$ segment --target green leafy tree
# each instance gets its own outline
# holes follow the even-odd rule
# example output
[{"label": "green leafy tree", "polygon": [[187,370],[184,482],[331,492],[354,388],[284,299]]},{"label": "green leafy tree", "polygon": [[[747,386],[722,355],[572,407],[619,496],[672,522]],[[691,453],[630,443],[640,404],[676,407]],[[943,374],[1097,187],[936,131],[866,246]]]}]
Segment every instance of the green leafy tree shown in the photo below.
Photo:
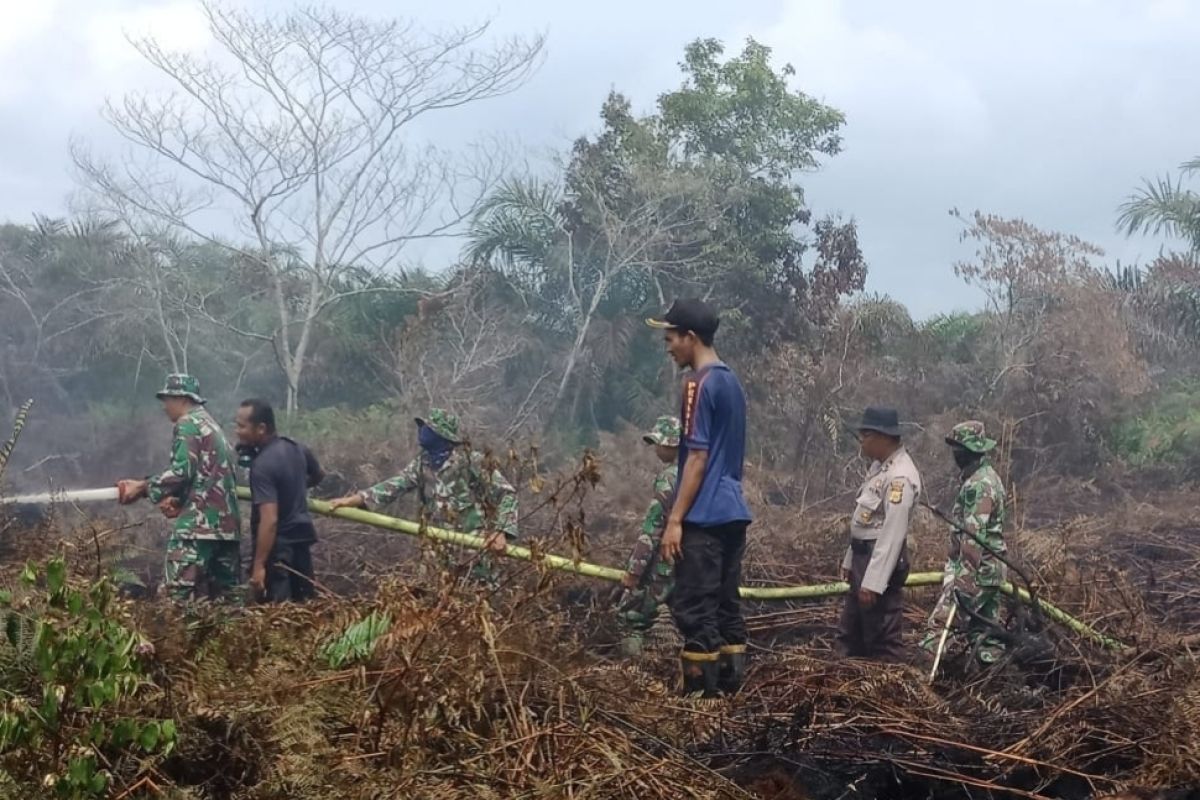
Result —
[{"label": "green leafy tree", "polygon": [[[722,307],[740,311],[729,321],[746,320],[740,330],[753,331],[755,341],[744,344],[757,348],[778,340],[800,341],[817,325],[828,324],[841,296],[862,289],[867,271],[854,224],[829,217],[814,220],[799,177],[841,151],[842,113],[792,87],[796,72],[792,66],[773,67],[770,49],[751,39],[739,54],[723,60],[724,48],[717,40],[699,40],[687,47],[681,67],[685,81],[677,90],[660,95],[657,125],[664,143],[659,148],[693,169],[703,169],[726,204],[706,257],[716,267],[669,288],[672,295],[699,288],[713,296]],[[625,140],[636,145],[638,138],[626,135]]]},{"label": "green leafy tree", "polygon": [[[559,182],[517,181],[506,184],[484,202],[472,225],[468,259],[495,263],[522,287],[534,319],[549,333],[567,339],[556,400],[577,412],[586,405],[593,419],[615,419],[612,402],[629,414],[643,393],[629,381],[659,383],[664,373],[660,366],[643,371],[628,347],[639,319],[647,310],[659,310],[677,295],[706,295],[726,312],[726,345],[760,348],[777,339],[797,340],[830,318],[839,298],[863,286],[866,268],[853,224],[829,218],[813,222],[797,177],[839,151],[842,114],[791,87],[794,69],[772,67],[769,49],[751,40],[740,54],[725,60],[721,43],[703,39],[688,46],[681,67],[685,79],[679,89],[659,96],[655,114],[635,115],[627,98],[614,92],[601,107],[602,131],[576,141]],[[589,383],[605,387],[609,408],[597,413],[594,402],[581,403],[577,367],[589,363]],[[654,348],[636,354],[662,364]],[[612,355],[616,370],[606,370],[602,354]],[[631,388],[613,391],[612,381]]]}]

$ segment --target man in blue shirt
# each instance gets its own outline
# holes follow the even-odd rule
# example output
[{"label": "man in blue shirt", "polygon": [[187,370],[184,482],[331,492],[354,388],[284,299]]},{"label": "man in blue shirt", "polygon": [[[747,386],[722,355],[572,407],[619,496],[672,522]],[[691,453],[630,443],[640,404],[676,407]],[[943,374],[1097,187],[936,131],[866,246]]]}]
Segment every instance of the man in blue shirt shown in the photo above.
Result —
[{"label": "man in blue shirt", "polygon": [[747,634],[738,597],[747,528],[752,519],[742,493],[746,419],[746,403],[741,383],[712,347],[720,318],[705,302],[694,299],[678,299],[661,319],[646,321],[650,326],[663,330],[668,353],[678,366],[690,369],[684,380],[680,419],[682,424],[677,491],[662,539],[662,557],[675,565],[676,581],[671,610],[684,640],[682,659],[685,692],[715,696],[718,692],[735,693],[740,687],[745,670]]}]

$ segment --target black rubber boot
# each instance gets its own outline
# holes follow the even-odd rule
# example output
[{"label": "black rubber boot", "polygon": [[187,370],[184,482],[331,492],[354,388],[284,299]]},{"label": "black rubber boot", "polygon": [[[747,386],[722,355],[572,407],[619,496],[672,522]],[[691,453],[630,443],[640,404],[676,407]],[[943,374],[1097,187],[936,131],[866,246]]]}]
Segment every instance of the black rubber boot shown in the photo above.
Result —
[{"label": "black rubber boot", "polygon": [[681,659],[683,674],[683,695],[692,695],[699,694],[703,697],[710,698],[718,696],[719,658],[718,653],[705,653],[691,652],[684,650]]},{"label": "black rubber boot", "polygon": [[740,690],[744,679],[747,660],[747,650],[745,644],[739,645],[725,645],[721,647],[719,654],[718,688],[724,694],[730,695],[735,694]]}]

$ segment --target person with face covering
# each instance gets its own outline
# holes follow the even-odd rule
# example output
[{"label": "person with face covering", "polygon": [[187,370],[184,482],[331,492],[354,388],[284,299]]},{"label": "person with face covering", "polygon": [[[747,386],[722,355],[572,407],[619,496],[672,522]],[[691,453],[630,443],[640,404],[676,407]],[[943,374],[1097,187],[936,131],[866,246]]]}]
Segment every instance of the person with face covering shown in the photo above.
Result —
[{"label": "person with face covering", "polygon": [[[954,523],[951,533],[951,546],[945,574],[958,577],[970,574],[973,585],[962,597],[973,613],[968,629],[968,636],[980,661],[986,664],[995,662],[1003,652],[1003,643],[986,632],[987,623],[998,623],[1001,604],[1001,588],[1007,580],[1007,568],[995,554],[1005,555],[1006,549],[1003,534],[1007,512],[1007,497],[1003,482],[988,456],[997,444],[987,436],[983,422],[970,419],[953,427],[945,440],[952,453],[961,483],[949,517]],[[929,621],[929,630],[921,646],[933,650],[954,596],[948,595],[945,602],[936,607]]]},{"label": "person with face covering", "polygon": [[[433,526],[485,537],[489,553],[504,553],[508,541],[518,536],[518,500],[516,491],[499,470],[488,464],[484,454],[470,449],[464,442],[458,417],[442,409],[432,409],[427,418],[416,418],[420,453],[400,474],[359,492],[331,501],[331,507],[374,508],[386,505],[408,492],[415,491],[419,499],[424,521]],[[498,580],[490,555],[486,553],[473,564],[472,577],[494,586]]]},{"label": "person with face covering", "polygon": [[850,585],[841,616],[837,642],[839,653],[845,657],[857,657],[894,662],[905,661],[903,646],[902,588],[908,576],[907,533],[922,487],[921,475],[902,444],[897,411],[889,408],[867,408],[858,427],[862,455],[872,462],[856,498],[856,504],[850,523],[850,541],[841,566],[842,576]]}]

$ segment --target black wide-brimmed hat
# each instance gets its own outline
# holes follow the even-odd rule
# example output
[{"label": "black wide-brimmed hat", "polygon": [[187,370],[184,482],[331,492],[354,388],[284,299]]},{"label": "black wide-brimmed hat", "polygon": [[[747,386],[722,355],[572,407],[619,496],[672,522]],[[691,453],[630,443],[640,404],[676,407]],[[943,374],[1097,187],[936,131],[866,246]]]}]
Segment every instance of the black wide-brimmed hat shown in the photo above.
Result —
[{"label": "black wide-brimmed hat", "polygon": [[889,436],[899,438],[901,434],[897,410],[893,408],[877,407],[867,407],[864,412],[861,421],[857,427],[857,431],[874,431]]}]

